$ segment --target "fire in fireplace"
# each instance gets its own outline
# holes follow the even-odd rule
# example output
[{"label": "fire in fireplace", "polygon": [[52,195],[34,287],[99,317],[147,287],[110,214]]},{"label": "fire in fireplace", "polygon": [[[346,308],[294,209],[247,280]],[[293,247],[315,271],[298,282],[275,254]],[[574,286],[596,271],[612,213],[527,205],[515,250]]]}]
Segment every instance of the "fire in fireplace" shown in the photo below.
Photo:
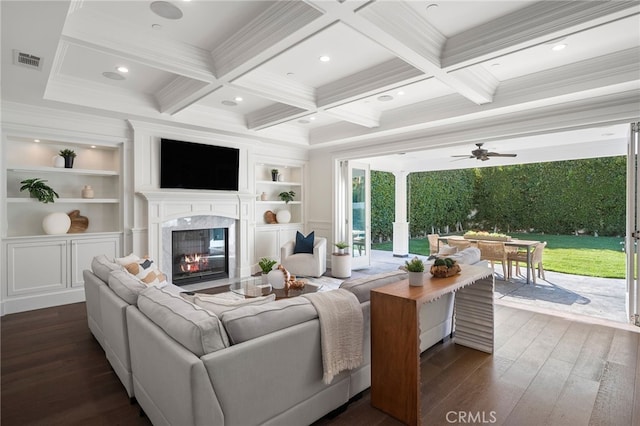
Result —
[{"label": "fire in fireplace", "polygon": [[228,228],[214,228],[210,229],[184,230],[172,230],[172,280],[174,284],[181,285],[224,278],[229,277],[229,257]]}]

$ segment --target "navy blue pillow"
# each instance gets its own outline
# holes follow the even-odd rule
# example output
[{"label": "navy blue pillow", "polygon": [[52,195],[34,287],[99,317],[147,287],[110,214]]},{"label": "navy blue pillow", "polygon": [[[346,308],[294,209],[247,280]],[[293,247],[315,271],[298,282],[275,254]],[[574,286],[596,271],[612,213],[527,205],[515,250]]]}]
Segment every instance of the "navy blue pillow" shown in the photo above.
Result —
[{"label": "navy blue pillow", "polygon": [[313,254],[314,240],[314,230],[306,237],[297,230],[296,237],[296,241],[294,249],[294,254],[301,253],[308,253]]}]

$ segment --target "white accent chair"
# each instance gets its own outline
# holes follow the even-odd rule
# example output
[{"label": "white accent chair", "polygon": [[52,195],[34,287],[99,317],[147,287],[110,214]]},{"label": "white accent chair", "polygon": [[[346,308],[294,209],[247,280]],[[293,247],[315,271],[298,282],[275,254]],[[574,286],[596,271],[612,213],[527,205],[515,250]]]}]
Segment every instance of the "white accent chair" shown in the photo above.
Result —
[{"label": "white accent chair", "polygon": [[323,275],[326,270],[326,250],[327,242],[326,238],[320,237],[316,237],[314,240],[313,254],[307,253],[298,253],[294,254],[295,240],[290,241],[281,247],[281,263],[292,275],[301,276],[307,276],[318,277]]}]

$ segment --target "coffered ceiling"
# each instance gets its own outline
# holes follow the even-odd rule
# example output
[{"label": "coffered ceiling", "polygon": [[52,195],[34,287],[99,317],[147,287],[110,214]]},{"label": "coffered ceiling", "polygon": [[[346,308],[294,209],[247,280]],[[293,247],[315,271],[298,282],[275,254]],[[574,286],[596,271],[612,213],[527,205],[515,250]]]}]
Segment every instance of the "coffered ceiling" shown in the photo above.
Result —
[{"label": "coffered ceiling", "polygon": [[[380,146],[389,151],[389,144],[400,143],[419,150],[432,146],[454,148],[457,153],[471,151],[470,141],[438,137],[454,129],[478,128],[479,123],[509,123],[529,117],[532,124],[547,117],[548,131],[564,131],[570,124],[555,122],[552,118],[575,110],[578,116],[570,125],[584,128],[579,111],[618,108],[618,116],[583,115],[602,136],[601,126],[638,116],[640,81],[640,1],[372,1],[348,0],[260,1],[6,1],[2,5],[2,100],[97,112],[115,117],[152,119],[215,129],[265,140],[317,149],[321,147]],[[41,58],[41,70],[13,63],[15,51]],[[624,138],[624,127],[615,127],[613,139]],[[526,131],[539,133],[545,126],[539,125]],[[519,132],[504,133],[505,140]],[[129,69],[126,73],[117,70],[121,65]]]}]

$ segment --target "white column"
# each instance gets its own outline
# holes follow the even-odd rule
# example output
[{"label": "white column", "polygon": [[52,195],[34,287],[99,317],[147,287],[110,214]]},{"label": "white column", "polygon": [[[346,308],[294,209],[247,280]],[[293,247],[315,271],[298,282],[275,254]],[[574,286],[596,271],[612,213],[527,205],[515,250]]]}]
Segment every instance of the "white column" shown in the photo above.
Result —
[{"label": "white column", "polygon": [[408,173],[404,171],[393,172],[395,179],[395,220],[393,223],[393,257],[407,257],[409,253],[409,222],[407,222],[407,179]]}]

